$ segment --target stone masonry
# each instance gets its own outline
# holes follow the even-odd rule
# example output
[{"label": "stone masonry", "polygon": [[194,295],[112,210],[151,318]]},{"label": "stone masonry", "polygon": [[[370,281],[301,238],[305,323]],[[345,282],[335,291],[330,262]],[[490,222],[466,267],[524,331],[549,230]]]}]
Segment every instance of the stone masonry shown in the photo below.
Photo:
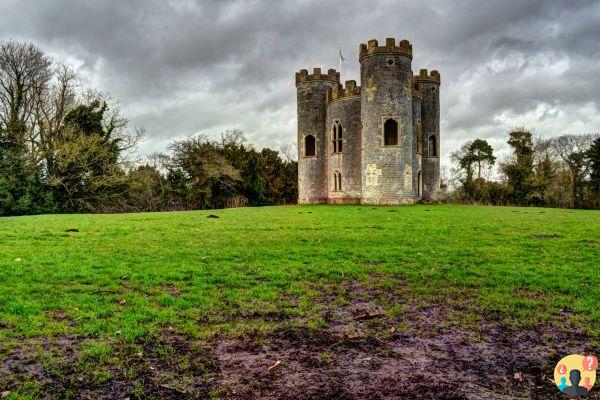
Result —
[{"label": "stone masonry", "polygon": [[437,71],[420,70],[419,75],[414,76],[412,70],[412,45],[404,39],[397,45],[394,38],[388,38],[382,47],[375,39],[359,46],[361,87],[352,80],[341,86],[339,73],[331,68],[325,75],[316,67],[311,75],[304,69],[296,74],[298,131],[298,160],[299,204],[331,203],[336,204],[410,204],[423,199],[435,199],[440,187],[439,159],[440,149],[440,114],[439,97],[440,75]]}]

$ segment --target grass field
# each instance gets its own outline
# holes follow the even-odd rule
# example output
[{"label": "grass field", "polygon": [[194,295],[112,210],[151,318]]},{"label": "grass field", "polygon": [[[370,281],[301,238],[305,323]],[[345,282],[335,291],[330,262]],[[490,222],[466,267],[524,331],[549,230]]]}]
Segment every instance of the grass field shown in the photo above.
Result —
[{"label": "grass field", "polygon": [[436,205],[396,207],[338,206],[298,206],[232,209],[191,212],[108,215],[51,215],[0,219],[0,388],[10,398],[151,398],[391,398],[402,395],[406,398],[549,398],[559,394],[550,381],[554,362],[572,352],[600,352],[600,211]]}]

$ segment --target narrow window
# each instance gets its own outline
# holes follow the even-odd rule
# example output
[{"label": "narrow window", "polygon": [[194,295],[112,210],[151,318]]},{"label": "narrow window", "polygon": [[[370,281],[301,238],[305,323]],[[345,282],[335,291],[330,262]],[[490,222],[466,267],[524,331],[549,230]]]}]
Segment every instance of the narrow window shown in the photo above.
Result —
[{"label": "narrow window", "polygon": [[334,122],[333,133],[333,152],[336,153],[342,153],[343,139],[343,129],[342,125],[338,122]]},{"label": "narrow window", "polygon": [[316,155],[316,149],[315,140],[314,136],[308,134],[305,138],[305,157],[312,157]]},{"label": "narrow window", "polygon": [[334,190],[337,191],[341,191],[342,189],[342,179],[341,174],[339,171],[335,171],[334,174]]},{"label": "narrow window", "polygon": [[429,149],[429,156],[432,157],[436,157],[437,155],[437,146],[436,139],[435,135],[431,135],[433,136],[430,136],[428,145]]},{"label": "narrow window", "polygon": [[393,119],[387,119],[384,124],[384,145],[389,146],[393,146],[398,145],[398,122]]},{"label": "narrow window", "polygon": [[421,197],[422,195],[422,174],[420,170],[418,173],[417,191],[418,197]]}]

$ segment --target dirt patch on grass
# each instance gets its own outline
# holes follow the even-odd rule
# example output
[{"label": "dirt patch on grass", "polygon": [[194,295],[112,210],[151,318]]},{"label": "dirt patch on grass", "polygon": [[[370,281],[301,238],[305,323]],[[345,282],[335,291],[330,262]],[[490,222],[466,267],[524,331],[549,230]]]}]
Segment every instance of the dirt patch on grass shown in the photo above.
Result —
[{"label": "dirt patch on grass", "polygon": [[43,340],[39,339],[0,350],[0,388],[17,393],[30,393],[23,388],[29,386],[35,388],[35,398],[52,399],[58,398],[103,399],[147,398],[170,399],[193,398],[205,399],[209,396],[210,386],[206,379],[209,370],[217,368],[212,361],[210,349],[206,344],[191,341],[167,331],[158,339],[139,344],[121,343],[111,343],[112,351],[107,356],[88,352],[93,341],[72,337],[66,337]]},{"label": "dirt patch on grass", "polygon": [[344,295],[345,306],[339,306],[331,296],[325,296],[324,301],[331,305],[323,310],[322,316],[329,325],[329,329],[282,329],[266,338],[247,337],[219,342],[213,351],[219,370],[215,380],[227,398],[246,399],[322,398],[351,399],[545,399],[560,398],[560,394],[551,381],[554,364],[564,355],[575,352],[590,352],[585,335],[580,332],[564,332],[542,324],[527,332],[494,321],[494,312],[481,317],[481,330],[476,332],[464,329],[449,318],[450,314],[458,312],[452,304],[403,304],[401,316],[387,316],[384,307],[362,296],[353,288]]},{"label": "dirt patch on grass", "polygon": [[572,353],[594,353],[585,334],[579,330],[570,331],[564,315],[558,315],[554,323],[523,327],[515,323],[505,323],[506,316],[494,310],[480,310],[476,329],[457,318],[476,307],[468,297],[426,301],[410,295],[405,286],[397,293],[352,281],[328,291],[314,302],[323,325],[310,329],[306,320],[285,320],[278,329],[268,334],[251,334],[235,337],[218,335],[207,341],[196,341],[176,334],[174,328],[166,329],[156,338],[133,344],[112,343],[108,356],[86,351],[92,342],[77,338],[46,339],[29,346],[19,342],[0,351],[0,387],[6,390],[20,390],[25,382],[36,382],[38,398],[64,397],[70,392],[77,398],[112,399],[151,397],[169,399],[202,398],[253,399],[551,399],[562,396],[551,381],[554,364],[563,356]]},{"label": "dirt patch on grass", "polygon": [[560,238],[561,236],[557,234],[534,234],[530,236],[533,238],[543,239],[554,238]]}]

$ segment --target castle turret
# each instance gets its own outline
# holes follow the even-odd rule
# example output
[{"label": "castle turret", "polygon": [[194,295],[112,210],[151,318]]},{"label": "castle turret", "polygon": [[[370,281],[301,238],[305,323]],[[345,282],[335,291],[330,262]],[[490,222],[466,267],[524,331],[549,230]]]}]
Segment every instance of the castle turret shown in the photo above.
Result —
[{"label": "castle turret", "polygon": [[420,199],[423,193],[422,170],[423,136],[422,130],[421,111],[422,93],[420,89],[420,85],[413,78],[412,101],[413,129],[413,195],[416,200]]},{"label": "castle turret", "polygon": [[298,139],[298,176],[299,204],[325,203],[327,199],[326,171],[327,149],[327,141],[325,137],[325,130],[326,107],[325,98],[327,90],[339,84],[339,73],[332,69],[326,74],[322,74],[320,68],[314,68],[313,74],[309,74],[305,68],[296,74],[297,100]]},{"label": "castle turret", "polygon": [[328,156],[327,171],[328,195],[329,203],[339,204],[360,203],[361,193],[361,125],[360,114],[361,100],[360,96],[361,88],[357,86],[354,80],[345,81],[345,86],[337,85],[328,90],[326,97],[327,105],[327,116],[326,129]]},{"label": "castle turret", "polygon": [[423,157],[422,166],[423,188],[423,199],[435,199],[439,192],[440,186],[440,115],[439,88],[441,81],[439,72],[434,70],[429,75],[427,69],[421,69],[419,75],[415,76],[415,81],[420,85],[422,93],[421,115],[423,134]]},{"label": "castle turret", "polygon": [[366,44],[361,44],[359,50],[359,58],[361,66],[361,85],[362,157],[362,202],[369,204],[401,204],[414,202],[413,187],[413,141],[412,72],[411,68],[412,56],[412,45],[404,39],[397,46],[394,38],[387,38],[384,46],[379,46],[377,40],[371,40]]}]

